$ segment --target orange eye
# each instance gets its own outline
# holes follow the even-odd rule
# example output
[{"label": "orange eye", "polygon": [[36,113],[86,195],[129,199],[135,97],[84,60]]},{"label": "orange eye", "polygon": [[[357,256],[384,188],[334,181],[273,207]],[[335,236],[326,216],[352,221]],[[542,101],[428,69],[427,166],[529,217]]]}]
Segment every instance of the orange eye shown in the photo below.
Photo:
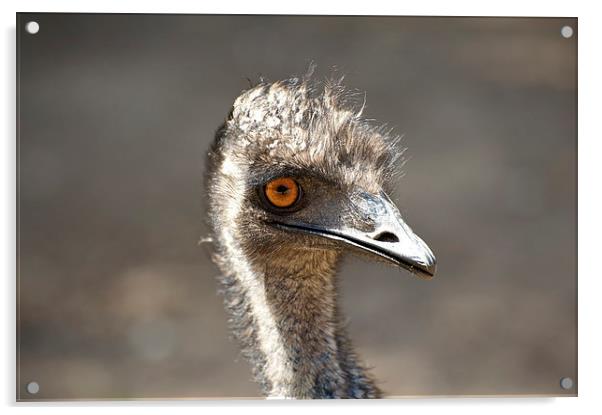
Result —
[{"label": "orange eye", "polygon": [[299,186],[296,181],[288,177],[280,177],[272,180],[265,185],[264,192],[266,197],[271,204],[279,208],[287,208],[293,205],[298,200],[300,191]]}]

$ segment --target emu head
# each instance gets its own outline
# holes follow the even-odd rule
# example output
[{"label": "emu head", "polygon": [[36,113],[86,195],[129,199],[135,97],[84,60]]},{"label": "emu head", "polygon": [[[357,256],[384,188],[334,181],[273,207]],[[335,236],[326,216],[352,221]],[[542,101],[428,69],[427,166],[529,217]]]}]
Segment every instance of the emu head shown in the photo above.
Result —
[{"label": "emu head", "polygon": [[236,245],[250,258],[263,265],[283,262],[319,268],[321,257],[338,258],[345,250],[361,254],[399,266],[423,278],[433,277],[436,267],[433,253],[405,222],[388,195],[389,181],[399,163],[401,153],[396,147],[397,139],[361,118],[361,112],[353,109],[350,96],[338,83],[327,83],[319,92],[306,80],[292,79],[268,84],[261,84],[245,92],[237,98],[227,119],[218,131],[209,158],[208,178],[210,219],[218,246],[223,251]]}]

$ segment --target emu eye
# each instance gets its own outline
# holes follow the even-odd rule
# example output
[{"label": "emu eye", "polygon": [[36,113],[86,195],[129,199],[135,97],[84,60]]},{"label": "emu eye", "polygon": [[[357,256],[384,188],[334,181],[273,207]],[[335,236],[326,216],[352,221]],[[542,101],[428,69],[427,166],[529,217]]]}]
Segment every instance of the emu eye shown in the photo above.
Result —
[{"label": "emu eye", "polygon": [[271,180],[264,186],[264,194],[268,201],[274,206],[278,208],[288,208],[295,204],[299,200],[300,192],[300,187],[296,181],[289,177],[282,177]]}]

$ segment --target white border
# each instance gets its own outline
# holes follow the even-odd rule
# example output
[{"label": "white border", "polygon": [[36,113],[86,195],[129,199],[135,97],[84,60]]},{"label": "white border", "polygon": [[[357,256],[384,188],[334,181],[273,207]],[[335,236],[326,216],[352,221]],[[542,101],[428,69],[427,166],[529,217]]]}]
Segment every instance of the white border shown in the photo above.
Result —
[{"label": "white border", "polygon": [[[0,143],[1,188],[4,199],[0,206],[1,212],[0,231],[3,247],[0,252],[4,266],[2,308],[5,312],[0,321],[2,370],[0,374],[1,403],[8,414],[40,412],[59,414],[104,413],[118,409],[133,414],[200,413],[209,410],[218,412],[231,411],[250,413],[282,412],[299,413],[314,409],[340,410],[353,413],[362,413],[373,408],[388,413],[432,413],[444,411],[448,414],[498,414],[526,410],[549,414],[600,413],[602,406],[601,358],[602,346],[599,317],[602,313],[602,275],[598,261],[602,231],[602,213],[600,161],[602,133],[600,107],[602,66],[601,55],[602,26],[599,2],[553,1],[532,2],[509,0],[495,2],[454,0],[398,2],[372,1],[352,4],[348,1],[305,0],[301,2],[253,1],[225,1],[206,4],[200,1],[163,0],[127,1],[22,1],[1,1],[3,33],[2,50],[3,93],[1,117],[4,135]],[[579,266],[579,398],[477,398],[451,399],[447,398],[370,402],[189,401],[177,402],[131,402],[15,404],[15,120],[15,15],[16,11],[45,12],[102,12],[281,14],[422,15],[491,16],[547,16],[578,17],[579,55]]]}]

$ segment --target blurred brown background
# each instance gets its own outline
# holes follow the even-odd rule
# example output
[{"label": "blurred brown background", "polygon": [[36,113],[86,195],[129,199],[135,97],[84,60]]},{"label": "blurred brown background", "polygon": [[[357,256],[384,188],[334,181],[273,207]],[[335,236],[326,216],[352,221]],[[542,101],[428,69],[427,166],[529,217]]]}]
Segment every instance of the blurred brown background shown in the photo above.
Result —
[{"label": "blurred brown background", "polygon": [[[567,40],[560,35],[561,26],[570,25],[576,30],[576,19],[532,18],[451,18],[22,14],[18,16],[19,114],[19,326],[18,393],[20,399],[223,397],[258,396],[249,369],[229,335],[207,248],[196,244],[205,233],[202,180],[206,148],[237,95],[249,85],[244,78],[275,80],[304,72],[310,60],[318,64],[317,79],[330,75],[333,66],[346,75],[346,85],[367,92],[367,116],[394,125],[409,149],[405,177],[399,182],[398,205],[412,227],[435,250],[439,265],[437,277],[428,283],[392,268],[348,257],[342,272],[342,298],[357,349],[389,395],[516,394],[575,394],[558,387],[561,376],[576,377],[576,35]],[[40,23],[40,33],[31,36],[22,29],[30,19]],[[41,384],[35,397],[24,390],[30,380]]]}]

